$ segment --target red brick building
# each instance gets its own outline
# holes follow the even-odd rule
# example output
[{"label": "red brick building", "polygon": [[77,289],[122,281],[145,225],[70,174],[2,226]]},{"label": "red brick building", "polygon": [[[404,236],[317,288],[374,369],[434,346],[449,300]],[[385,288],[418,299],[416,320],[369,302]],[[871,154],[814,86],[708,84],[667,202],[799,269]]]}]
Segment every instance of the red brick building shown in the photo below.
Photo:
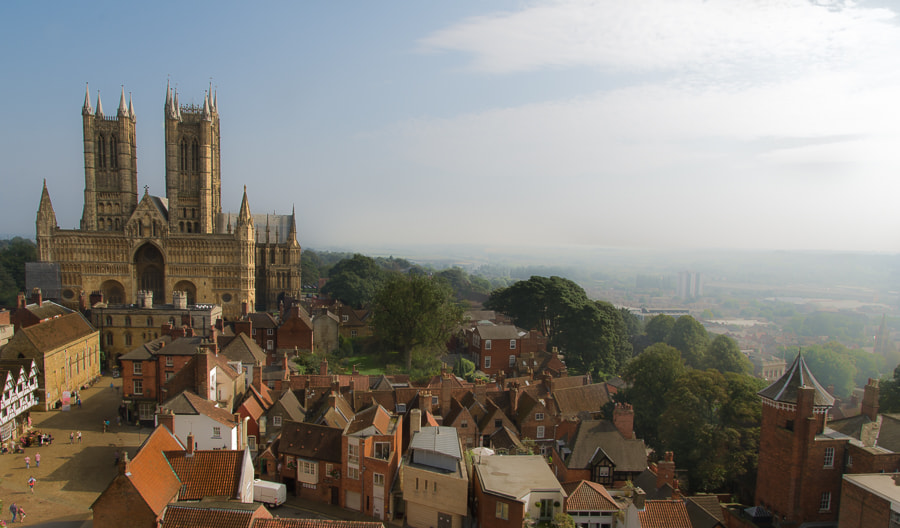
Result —
[{"label": "red brick building", "polygon": [[295,303],[285,315],[283,323],[277,330],[277,338],[278,348],[310,352],[314,351],[313,326],[309,316],[302,307]]},{"label": "red brick building", "polygon": [[[900,525],[900,474],[896,473],[890,474],[857,474],[844,476],[839,519],[840,528],[894,527]],[[894,504],[899,508],[896,512]]]},{"label": "red brick building", "polygon": [[394,479],[397,475],[401,456],[402,418],[398,416],[392,416],[384,407],[376,404],[356,414],[352,421],[345,427],[342,442],[342,457],[344,472],[341,479],[342,489],[342,506],[382,520],[390,519],[392,515],[391,500],[391,491]]}]

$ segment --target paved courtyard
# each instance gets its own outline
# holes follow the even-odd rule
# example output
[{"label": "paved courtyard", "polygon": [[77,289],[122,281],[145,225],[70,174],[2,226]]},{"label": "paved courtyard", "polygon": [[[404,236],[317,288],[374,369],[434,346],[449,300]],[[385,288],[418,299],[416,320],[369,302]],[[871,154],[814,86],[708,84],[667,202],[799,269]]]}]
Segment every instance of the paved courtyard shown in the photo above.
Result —
[{"label": "paved courtyard", "polygon": [[[51,446],[26,448],[26,454],[0,454],[0,499],[2,503],[0,518],[10,523],[9,505],[14,502],[23,507],[26,513],[25,525],[58,528],[90,526],[90,506],[115,476],[117,471],[114,462],[116,450],[125,451],[132,457],[151,429],[124,425],[120,427],[115,425],[116,410],[121,400],[121,379],[102,378],[94,386],[81,392],[82,408],[73,407],[71,411],[32,412],[33,428],[53,435],[54,440]],[[82,431],[82,443],[70,444],[69,432]],[[27,481],[33,475],[37,481],[33,495],[28,488]],[[103,433],[103,422],[108,418],[112,424],[110,432]],[[37,468],[33,458],[39,452],[41,456],[41,466]],[[24,459],[27,454],[31,459],[31,469],[26,469]],[[111,381],[117,389],[109,388]]]}]

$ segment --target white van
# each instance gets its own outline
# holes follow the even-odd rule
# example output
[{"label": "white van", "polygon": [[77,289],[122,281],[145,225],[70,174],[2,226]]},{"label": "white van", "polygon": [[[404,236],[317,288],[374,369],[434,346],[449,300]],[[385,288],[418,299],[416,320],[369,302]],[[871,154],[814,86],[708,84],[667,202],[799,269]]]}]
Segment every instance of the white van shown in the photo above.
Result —
[{"label": "white van", "polygon": [[253,485],[253,501],[266,504],[270,509],[281,505],[286,501],[286,484],[257,479],[255,479]]}]

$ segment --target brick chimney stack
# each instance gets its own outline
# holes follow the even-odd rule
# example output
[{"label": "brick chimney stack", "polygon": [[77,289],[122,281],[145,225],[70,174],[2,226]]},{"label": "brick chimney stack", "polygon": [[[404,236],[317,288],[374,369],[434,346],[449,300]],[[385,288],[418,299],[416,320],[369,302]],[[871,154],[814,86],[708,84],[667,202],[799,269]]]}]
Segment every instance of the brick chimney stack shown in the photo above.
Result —
[{"label": "brick chimney stack", "polygon": [[25,293],[20,291],[17,295],[17,309],[25,309],[26,305],[27,305]]},{"label": "brick chimney stack", "polygon": [[657,461],[657,468],[656,489],[662,488],[665,484],[669,484],[673,490],[677,488],[677,483],[675,479],[675,469],[674,454],[670,451],[666,451],[664,455],[664,460]]},{"label": "brick chimney stack", "polygon": [[634,412],[632,406],[626,403],[617,403],[614,408],[613,415],[613,423],[625,439],[634,439],[634,433],[633,429],[634,421]]},{"label": "brick chimney stack", "polygon": [[877,418],[879,407],[879,381],[876,379],[869,378],[867,384],[864,389],[864,393],[861,408],[861,414],[866,416],[874,422]]},{"label": "brick chimney stack", "polygon": [[41,306],[43,301],[42,297],[42,293],[40,288],[33,288],[31,295],[31,303],[36,305]]},{"label": "brick chimney stack", "polygon": [[186,440],[186,454],[191,457],[194,453],[195,447],[195,442],[194,437],[192,433],[188,433]]},{"label": "brick chimney stack", "polygon": [[158,425],[163,425],[167,427],[170,432],[174,433],[174,414],[171,410],[164,408],[160,408],[156,415]]},{"label": "brick chimney stack", "polygon": [[323,357],[324,358],[320,361],[319,370],[319,375],[320,375],[324,376],[328,374],[328,363],[327,358]]}]

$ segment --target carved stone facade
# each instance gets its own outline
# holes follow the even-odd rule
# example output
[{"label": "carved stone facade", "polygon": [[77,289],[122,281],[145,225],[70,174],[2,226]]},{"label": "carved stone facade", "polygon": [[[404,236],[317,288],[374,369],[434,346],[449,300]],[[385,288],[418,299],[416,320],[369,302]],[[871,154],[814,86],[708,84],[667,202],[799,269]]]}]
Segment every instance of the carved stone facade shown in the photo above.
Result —
[{"label": "carved stone facade", "polygon": [[215,94],[208,92],[204,95],[202,107],[178,104],[178,94],[167,87],[164,109],[165,125],[165,197],[150,196],[147,188],[138,200],[134,107],[129,99],[127,105],[123,88],[116,117],[104,115],[99,94],[95,110],[86,92],[83,111],[85,185],[83,214],[79,230],[59,229],[45,180],[36,222],[39,261],[60,264],[62,303],[76,309],[81,292],[103,292],[105,301],[111,304],[136,304],[139,290],[151,291],[156,299],[170,298],[169,292],[186,291],[189,304],[221,304],[225,318],[239,317],[243,303],[258,310],[276,310],[282,300],[300,298],[300,253],[294,211],[289,215],[251,215],[245,190],[239,213],[222,213],[220,157],[219,116]]}]

